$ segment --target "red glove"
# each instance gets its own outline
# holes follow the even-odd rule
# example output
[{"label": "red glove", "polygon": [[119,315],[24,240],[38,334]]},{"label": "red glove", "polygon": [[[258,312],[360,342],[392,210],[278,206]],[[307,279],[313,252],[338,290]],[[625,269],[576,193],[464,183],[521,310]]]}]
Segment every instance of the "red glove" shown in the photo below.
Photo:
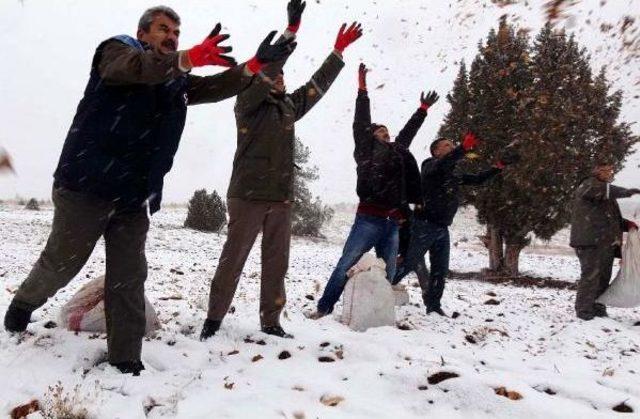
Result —
[{"label": "red glove", "polygon": [[506,166],[506,164],[501,160],[500,160],[496,162],[495,167],[498,169],[503,170]]},{"label": "red glove", "polygon": [[221,25],[222,24],[218,23],[208,37],[200,44],[193,47],[187,52],[190,61],[193,67],[199,67],[207,65],[217,65],[225,67],[232,67],[237,64],[234,58],[221,54],[232,51],[232,47],[219,46],[217,45],[231,36],[227,34],[220,35]]},{"label": "red glove", "polygon": [[629,231],[634,229],[636,230],[638,229],[638,225],[634,222],[630,220],[626,220],[627,228]]},{"label": "red glove", "polygon": [[345,32],[346,23],[341,26],[339,33],[336,39],[335,45],[335,49],[341,53],[343,53],[344,49],[362,36],[362,32],[361,23],[353,22]]},{"label": "red glove", "polygon": [[359,90],[367,91],[366,80],[366,75],[369,70],[367,69],[365,64],[361,63],[359,67],[359,75],[358,79],[359,83]]},{"label": "red glove", "polygon": [[469,132],[464,136],[462,147],[463,147],[464,151],[470,151],[476,148],[479,144],[479,139],[473,133]]}]

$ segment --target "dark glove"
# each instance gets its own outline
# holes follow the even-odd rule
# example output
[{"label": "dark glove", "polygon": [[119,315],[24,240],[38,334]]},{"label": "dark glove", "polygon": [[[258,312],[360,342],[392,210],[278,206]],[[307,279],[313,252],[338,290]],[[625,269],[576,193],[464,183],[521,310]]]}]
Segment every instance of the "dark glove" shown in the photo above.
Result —
[{"label": "dark glove", "polygon": [[366,75],[368,71],[369,71],[364,63],[361,63],[359,67],[358,76],[359,86],[359,90],[367,91],[366,80]]},{"label": "dark glove", "polygon": [[635,195],[636,194],[640,194],[640,189],[636,188],[631,188],[633,189],[629,189],[629,191],[630,193]]},{"label": "dark glove", "polygon": [[521,156],[514,150],[508,150],[503,153],[503,154],[500,160],[496,163],[496,167],[502,170],[505,166],[515,164],[519,162],[521,158]]},{"label": "dark glove", "polygon": [[425,97],[424,92],[421,93],[421,95],[420,99],[421,103],[420,108],[426,111],[427,110],[436,102],[438,101],[439,97],[439,95],[434,91],[429,91]]},{"label": "dark glove", "polygon": [[628,230],[630,231],[635,229],[636,230],[638,229],[638,225],[633,221],[629,220],[626,220],[627,231]]},{"label": "dark glove", "polygon": [[284,59],[294,50],[297,45],[293,38],[287,39],[283,42],[272,44],[271,43],[276,34],[277,31],[271,31],[260,45],[256,53],[256,55],[247,62],[247,67],[253,74],[258,73],[265,64],[280,61]]},{"label": "dark glove", "polygon": [[462,146],[465,152],[470,151],[476,148],[479,144],[479,139],[473,133],[469,132],[464,136],[464,137]]},{"label": "dark glove", "polygon": [[297,32],[300,26],[302,14],[306,6],[306,2],[302,2],[301,0],[290,0],[287,6],[288,20],[288,25],[287,29],[295,34]]},{"label": "dark glove", "polygon": [[193,67],[199,67],[207,65],[217,65],[225,67],[232,67],[237,65],[235,58],[221,54],[233,51],[231,47],[218,46],[219,43],[229,38],[231,36],[227,34],[220,35],[221,25],[219,22],[206,39],[200,44],[193,47],[186,52]]},{"label": "dark glove", "polygon": [[346,23],[341,26],[339,33],[336,39],[335,45],[335,49],[342,54],[345,48],[354,42],[362,36],[362,31],[361,24],[354,22],[349,26],[349,28],[345,30],[346,26]]}]

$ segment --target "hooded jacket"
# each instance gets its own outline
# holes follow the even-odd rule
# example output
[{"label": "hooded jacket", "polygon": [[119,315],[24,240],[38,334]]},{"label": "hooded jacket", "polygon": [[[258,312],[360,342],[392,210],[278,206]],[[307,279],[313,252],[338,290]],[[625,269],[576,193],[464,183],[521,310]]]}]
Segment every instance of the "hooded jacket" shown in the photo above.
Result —
[{"label": "hooded jacket", "polygon": [[357,165],[357,192],[361,204],[373,205],[389,211],[406,207],[408,203],[421,204],[421,196],[420,175],[416,161],[409,148],[415,136],[422,125],[427,114],[425,110],[419,109],[415,112],[398,135],[395,142],[384,143],[376,139],[373,134],[375,127],[379,126],[371,122],[370,102],[367,91],[359,89],[356,102],[353,132],[355,143],[354,158]]}]

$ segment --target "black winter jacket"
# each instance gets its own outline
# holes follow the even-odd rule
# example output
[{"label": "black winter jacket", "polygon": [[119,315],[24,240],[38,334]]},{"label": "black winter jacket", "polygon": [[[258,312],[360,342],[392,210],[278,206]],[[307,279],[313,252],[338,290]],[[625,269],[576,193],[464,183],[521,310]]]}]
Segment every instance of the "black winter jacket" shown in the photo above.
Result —
[{"label": "black winter jacket", "polygon": [[459,195],[460,185],[479,185],[502,171],[498,168],[494,168],[475,174],[461,174],[456,171],[457,162],[464,157],[464,149],[459,145],[452,152],[440,159],[433,157],[425,160],[422,164],[422,171],[421,175],[424,209],[415,216],[445,227],[451,225],[459,206]]},{"label": "black winter jacket", "polygon": [[410,203],[419,204],[422,200],[421,196],[420,175],[416,160],[409,150],[410,145],[422,124],[427,114],[424,110],[418,109],[400,132],[395,142],[389,143],[382,143],[374,138],[371,121],[370,102],[367,92],[359,89],[356,102],[355,115],[353,126],[355,145],[354,157],[357,164],[357,193],[361,203],[376,205],[386,209],[399,209]]}]

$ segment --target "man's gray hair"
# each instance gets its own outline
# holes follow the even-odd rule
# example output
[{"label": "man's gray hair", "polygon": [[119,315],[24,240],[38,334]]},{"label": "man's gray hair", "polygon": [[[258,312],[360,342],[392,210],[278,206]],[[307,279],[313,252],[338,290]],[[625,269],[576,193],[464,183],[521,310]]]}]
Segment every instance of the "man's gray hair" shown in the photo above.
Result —
[{"label": "man's gray hair", "polygon": [[178,14],[171,8],[166,6],[156,6],[146,10],[140,18],[138,28],[146,32],[149,32],[152,23],[155,17],[159,14],[163,14],[165,15],[179,25],[180,23],[180,18]]}]

